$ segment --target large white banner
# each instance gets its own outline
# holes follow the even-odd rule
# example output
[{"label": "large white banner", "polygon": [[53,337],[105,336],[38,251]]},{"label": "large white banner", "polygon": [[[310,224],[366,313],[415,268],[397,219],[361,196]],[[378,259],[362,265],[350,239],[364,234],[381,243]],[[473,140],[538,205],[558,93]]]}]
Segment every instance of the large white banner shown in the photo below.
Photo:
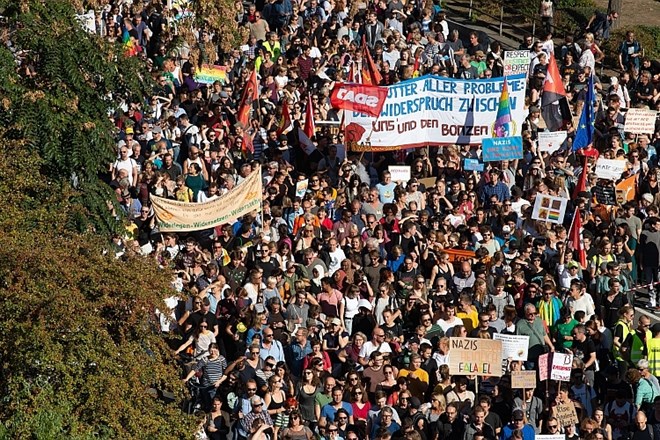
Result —
[{"label": "large white banner", "polygon": [[[432,145],[463,144],[479,145],[484,138],[492,136],[500,99],[504,78],[489,80],[460,80],[429,75],[405,81],[389,87],[387,100],[378,118],[351,111],[345,111],[345,128],[347,140],[353,150],[371,150],[394,149]],[[510,105],[513,122],[511,136],[520,136],[522,124],[526,116],[524,102],[526,82],[524,73],[507,77]]]}]

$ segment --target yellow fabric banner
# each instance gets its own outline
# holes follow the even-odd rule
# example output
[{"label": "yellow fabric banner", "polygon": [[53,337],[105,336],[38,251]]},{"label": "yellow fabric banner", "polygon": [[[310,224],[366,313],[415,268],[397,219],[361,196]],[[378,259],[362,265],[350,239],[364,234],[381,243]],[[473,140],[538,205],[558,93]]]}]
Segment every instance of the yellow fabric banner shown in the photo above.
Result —
[{"label": "yellow fabric banner", "polygon": [[153,196],[151,197],[159,228],[161,232],[169,232],[192,231],[207,229],[224,224],[259,208],[261,203],[263,190],[261,172],[260,167],[243,182],[226,194],[212,201],[201,203],[189,203],[176,201]]}]

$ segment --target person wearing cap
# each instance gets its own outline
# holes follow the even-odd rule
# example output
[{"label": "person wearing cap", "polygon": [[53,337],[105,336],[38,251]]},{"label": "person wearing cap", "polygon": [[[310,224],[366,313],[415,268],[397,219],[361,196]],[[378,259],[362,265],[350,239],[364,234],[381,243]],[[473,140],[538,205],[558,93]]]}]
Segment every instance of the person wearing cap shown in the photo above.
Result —
[{"label": "person wearing cap", "polygon": [[360,299],[358,303],[358,313],[353,317],[351,335],[352,336],[358,333],[371,334],[377,326],[376,317],[371,313],[373,308],[369,300],[364,299]]},{"label": "person wearing cap", "polygon": [[534,440],[536,435],[535,428],[526,422],[524,412],[520,409],[515,409],[512,413],[512,418],[510,423],[503,427],[500,436],[500,440],[511,440],[515,430],[522,430],[523,440]]}]

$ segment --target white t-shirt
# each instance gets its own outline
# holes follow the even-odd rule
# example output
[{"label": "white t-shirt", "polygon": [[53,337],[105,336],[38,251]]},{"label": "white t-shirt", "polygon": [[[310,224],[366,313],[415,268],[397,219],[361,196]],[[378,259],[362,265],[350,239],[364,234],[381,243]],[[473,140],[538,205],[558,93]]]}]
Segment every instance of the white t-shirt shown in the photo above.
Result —
[{"label": "white t-shirt", "polygon": [[332,276],[335,272],[341,268],[341,262],[347,258],[343,250],[339,247],[334,251],[329,253],[330,259],[330,263],[328,266],[328,276]]},{"label": "white t-shirt", "polygon": [[368,358],[373,352],[377,350],[381,353],[392,353],[392,349],[387,342],[383,342],[380,346],[375,345],[372,341],[368,341],[363,344],[359,356],[362,358]]}]

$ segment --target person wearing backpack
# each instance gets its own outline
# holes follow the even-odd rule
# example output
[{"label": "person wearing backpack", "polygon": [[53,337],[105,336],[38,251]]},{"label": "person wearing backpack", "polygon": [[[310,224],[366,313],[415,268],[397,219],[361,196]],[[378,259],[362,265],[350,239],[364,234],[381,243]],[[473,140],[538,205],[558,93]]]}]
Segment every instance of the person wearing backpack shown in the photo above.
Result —
[{"label": "person wearing backpack", "polygon": [[660,396],[660,384],[657,378],[650,373],[649,364],[648,360],[642,359],[637,362],[638,370],[641,376],[637,384],[637,388],[635,394],[635,405],[639,411],[641,409],[647,410],[651,409],[655,398]]}]

